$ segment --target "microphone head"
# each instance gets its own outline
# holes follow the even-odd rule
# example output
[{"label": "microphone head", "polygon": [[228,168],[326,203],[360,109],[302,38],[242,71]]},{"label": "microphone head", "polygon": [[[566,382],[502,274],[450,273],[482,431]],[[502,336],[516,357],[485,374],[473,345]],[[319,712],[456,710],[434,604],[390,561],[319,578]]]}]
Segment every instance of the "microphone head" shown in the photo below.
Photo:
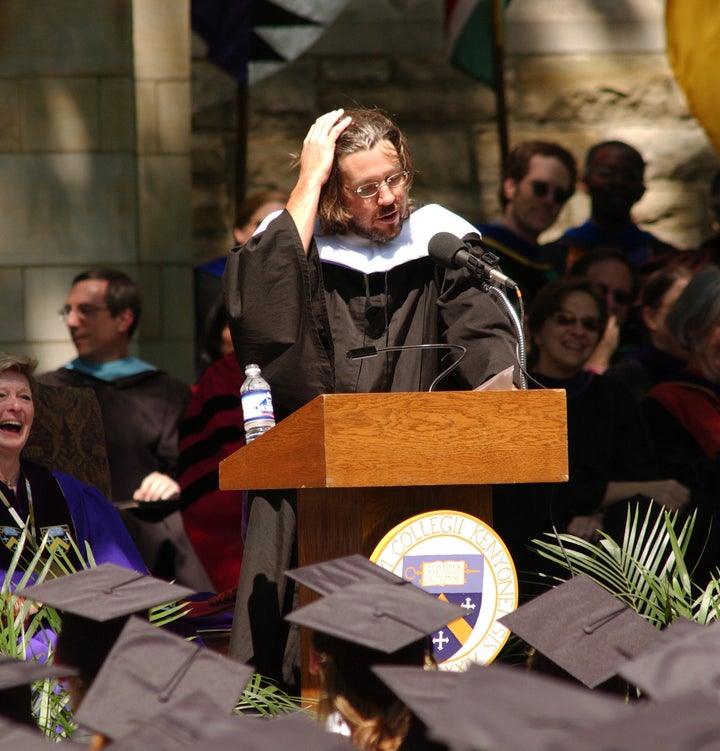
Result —
[{"label": "microphone head", "polygon": [[455,258],[456,254],[461,250],[466,250],[466,245],[461,239],[448,232],[439,232],[430,239],[428,246],[428,252],[431,259],[439,265],[445,268],[454,269],[458,268]]}]

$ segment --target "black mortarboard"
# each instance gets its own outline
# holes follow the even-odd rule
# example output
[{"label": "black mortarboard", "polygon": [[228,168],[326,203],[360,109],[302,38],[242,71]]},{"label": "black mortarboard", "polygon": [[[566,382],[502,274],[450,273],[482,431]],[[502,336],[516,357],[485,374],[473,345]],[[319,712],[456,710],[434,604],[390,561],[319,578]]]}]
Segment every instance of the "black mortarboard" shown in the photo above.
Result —
[{"label": "black mortarboard", "polygon": [[75,669],[61,667],[29,660],[22,660],[7,656],[0,656],[0,715],[24,724],[35,726],[32,710],[32,683],[48,678],[55,678],[67,676],[75,673]]},{"label": "black mortarboard", "polygon": [[16,590],[17,594],[69,613],[100,622],[132,614],[156,606],[172,602],[194,594],[193,590],[150,576],[109,563],[105,563],[97,567],[49,580],[39,584]]},{"label": "black mortarboard", "polygon": [[199,643],[187,640],[136,617],[130,617],[74,716],[79,723],[111,739],[118,739],[200,689],[229,716],[253,671],[252,667],[211,650]]},{"label": "black mortarboard", "polygon": [[374,563],[360,554],[355,554],[317,563],[286,571],[286,575],[297,582],[322,595],[326,595],[363,579],[374,578],[390,583],[403,582],[402,578]]},{"label": "black mortarboard", "polygon": [[442,715],[445,703],[464,677],[464,673],[441,670],[428,670],[418,666],[394,665],[376,665],[371,669],[393,693],[400,698],[423,723],[427,727],[433,727]]},{"label": "black mortarboard", "polygon": [[583,576],[576,576],[568,581],[534,598],[513,612],[501,618],[497,621],[523,639],[540,653],[590,688],[596,687],[617,674],[620,665],[643,650],[650,643],[659,638],[660,632],[628,606],[592,580]]},{"label": "black mortarboard", "polygon": [[232,716],[218,706],[217,702],[209,698],[200,686],[198,691],[188,695],[168,707],[112,744],[113,751],[172,751],[196,744],[205,739],[244,735],[247,723],[253,721],[265,723],[263,719],[250,717]]},{"label": "black mortarboard", "polygon": [[300,712],[296,712],[289,715],[270,720],[242,724],[242,741],[239,743],[239,733],[226,736],[205,740],[192,747],[193,751],[235,751],[240,748],[244,751],[300,751],[351,751],[355,748],[348,738],[336,733],[329,732],[319,723]]},{"label": "black mortarboard", "polygon": [[436,630],[466,613],[462,608],[440,600],[401,578],[395,583],[389,583],[373,578],[357,581],[289,614],[286,618],[290,621],[313,629],[318,632],[389,654],[397,651],[431,634]]},{"label": "black mortarboard", "polygon": [[0,717],[0,736],[4,747],[13,751],[47,751],[53,747],[42,732],[38,729],[32,729],[6,718]]},{"label": "black mortarboard", "polygon": [[694,691],[709,692],[717,697],[720,690],[720,622],[715,621],[708,625],[695,628],[683,628],[681,634],[677,628],[674,638],[664,638],[650,646],[633,660],[624,663],[618,671],[621,676],[655,700],[665,700]]},{"label": "black mortarboard", "polygon": [[[12,688],[33,683],[48,678],[66,677],[75,673],[75,669],[29,660],[22,660],[0,654],[0,690]],[[0,712],[2,712],[2,706],[0,706]]]},{"label": "black mortarboard", "polygon": [[581,729],[556,739],[548,751],[657,751],[718,751],[720,747],[720,723],[717,698],[701,693],[692,693],[663,702],[637,701],[630,705],[630,712],[620,718]]},{"label": "black mortarboard", "polygon": [[81,679],[79,693],[74,696],[76,703],[82,700],[82,693],[91,683],[130,615],[192,595],[193,590],[110,563],[106,563],[96,567],[46,581],[42,583],[16,590],[17,594],[62,610],[62,626],[58,639],[55,660],[79,668]]},{"label": "black mortarboard", "polygon": [[[523,669],[494,664],[486,667],[474,665],[466,672],[443,704],[443,710],[428,730],[430,737],[445,743],[452,749],[467,751],[533,751],[543,748],[552,748],[552,742],[560,732],[595,724],[614,721],[629,710],[624,701],[609,694],[590,691],[576,684]],[[404,693],[398,689],[400,698],[404,700]]]}]

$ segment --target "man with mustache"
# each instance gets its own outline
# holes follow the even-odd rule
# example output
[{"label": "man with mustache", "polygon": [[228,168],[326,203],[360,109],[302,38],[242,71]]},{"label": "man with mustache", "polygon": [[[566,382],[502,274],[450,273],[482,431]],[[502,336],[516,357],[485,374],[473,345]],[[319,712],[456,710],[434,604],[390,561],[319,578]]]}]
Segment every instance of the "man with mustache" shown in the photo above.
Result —
[{"label": "man with mustache", "polygon": [[[251,241],[231,251],[224,277],[225,300],[238,364],[259,363],[272,389],[276,417],[283,417],[322,393],[426,391],[444,366],[440,361],[443,351],[410,349],[361,360],[349,360],[345,353],[352,348],[446,343],[467,346],[467,354],[442,387],[469,390],[516,363],[514,336],[510,322],[489,295],[475,288],[466,270],[442,270],[428,257],[428,241],[441,230],[460,237],[476,231],[471,223],[435,204],[419,207],[408,197],[415,173],[405,136],[385,114],[375,109],[334,110],[319,117],[307,133],[298,161],[300,174],[283,212],[267,218]],[[233,648],[239,658],[253,659],[260,672],[270,670],[253,650],[248,627],[245,639],[241,635],[254,579],[260,572],[277,584],[280,608],[286,593],[282,572],[291,565],[288,543],[271,552],[266,543],[254,558],[253,530],[263,529],[267,541],[269,528],[294,528],[293,500],[266,491],[252,499],[234,626]],[[285,527],[276,520],[285,513]],[[282,627],[277,627],[278,641],[282,641]]]}]

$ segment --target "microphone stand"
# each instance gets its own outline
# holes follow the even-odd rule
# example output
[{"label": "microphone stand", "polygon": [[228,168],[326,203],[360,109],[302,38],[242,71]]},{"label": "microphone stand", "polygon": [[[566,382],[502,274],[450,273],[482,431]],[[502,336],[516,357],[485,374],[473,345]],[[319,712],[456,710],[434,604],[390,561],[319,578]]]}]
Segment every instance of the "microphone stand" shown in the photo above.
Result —
[{"label": "microphone stand", "polygon": [[[495,301],[505,312],[513,323],[517,338],[517,358],[520,366],[521,388],[528,389],[526,365],[526,347],[524,331],[521,321],[514,307],[505,293],[492,284],[489,272],[481,263],[468,269],[477,287],[491,295]],[[516,290],[522,312],[522,297],[518,287]]]}]

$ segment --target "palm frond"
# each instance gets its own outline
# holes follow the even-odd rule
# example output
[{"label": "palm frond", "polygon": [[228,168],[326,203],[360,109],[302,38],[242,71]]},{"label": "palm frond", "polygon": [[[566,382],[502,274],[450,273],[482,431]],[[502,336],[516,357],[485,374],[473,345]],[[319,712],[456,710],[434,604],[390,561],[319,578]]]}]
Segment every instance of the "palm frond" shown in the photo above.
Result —
[{"label": "palm frond", "polygon": [[314,712],[310,705],[317,703],[311,700],[294,697],[286,693],[273,683],[256,672],[251,678],[234,710],[235,714],[256,714],[270,718],[285,714],[301,711],[306,712]]},{"label": "palm frond", "polygon": [[678,513],[661,510],[654,504],[644,507],[639,504],[630,504],[628,508],[623,538],[620,543],[603,532],[599,543],[592,543],[567,534],[546,534],[543,539],[532,541],[540,555],[573,574],[581,573],[592,579],[622,600],[657,627],[662,627],[681,616],[705,623],[720,616],[720,571],[703,590],[695,584],[686,559],[689,542],[695,526],[696,514],[691,514],[680,525]]}]

